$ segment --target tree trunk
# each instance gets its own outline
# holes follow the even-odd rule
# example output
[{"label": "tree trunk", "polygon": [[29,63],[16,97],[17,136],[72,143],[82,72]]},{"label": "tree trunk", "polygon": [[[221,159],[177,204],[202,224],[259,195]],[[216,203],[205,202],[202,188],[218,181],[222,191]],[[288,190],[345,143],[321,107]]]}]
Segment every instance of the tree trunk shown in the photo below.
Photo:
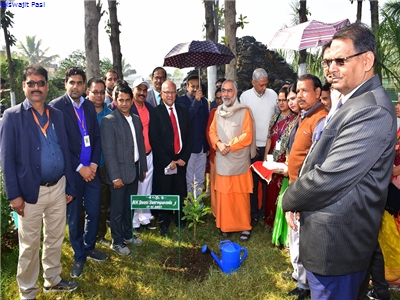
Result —
[{"label": "tree trunk", "polygon": [[205,21],[206,35],[206,39],[209,40],[215,41],[216,25],[214,21],[214,5],[213,1],[204,1],[205,13]]},{"label": "tree trunk", "polygon": [[4,2],[2,0],[1,16],[2,24],[4,35],[6,52],[8,65],[9,80],[10,86],[10,101],[11,106],[12,106],[16,105],[15,94],[15,84],[14,71],[14,67],[11,56],[11,36],[8,30],[8,28],[9,24],[5,24],[6,16],[6,7],[3,8],[3,4]]},{"label": "tree trunk", "polygon": [[370,0],[371,21],[371,25],[372,31],[374,34],[377,32],[379,25],[379,7],[378,0]]},{"label": "tree trunk", "polygon": [[110,17],[110,37],[109,35],[110,40],[113,60],[113,69],[118,73],[119,79],[123,79],[122,68],[122,55],[121,51],[119,35],[120,33],[119,28],[119,24],[117,16],[117,1],[113,0],[108,0],[109,13]]},{"label": "tree trunk", "polygon": [[[379,7],[378,0],[370,0],[371,21],[371,27],[372,31],[374,34],[375,36],[378,32],[379,24]],[[382,70],[379,66],[379,68],[376,68],[375,71],[378,75],[381,81],[382,81]]]},{"label": "tree trunk", "polygon": [[[218,7],[218,1],[204,1],[205,11],[205,17],[206,39],[211,41],[218,42],[218,21],[216,18],[215,8]],[[214,99],[215,89],[215,83],[217,79],[216,76],[217,71],[216,66],[208,66],[207,71],[208,94],[207,96],[210,101]]]},{"label": "tree trunk", "polygon": [[[305,69],[307,54],[306,49],[299,51],[299,58],[298,65],[299,63],[298,73],[300,76],[306,73],[306,67]],[[306,4],[307,4],[306,0],[300,0],[299,2],[300,6],[299,13],[299,19],[300,23],[303,23],[309,21],[307,20],[306,11]]]},{"label": "tree trunk", "polygon": [[102,6],[99,0],[96,5],[96,1],[84,1],[84,11],[85,33],[85,43],[86,65],[86,74],[88,79],[94,77],[100,77],[99,51],[98,34],[98,25],[102,15],[101,10]]},{"label": "tree trunk", "polygon": [[362,15],[362,4],[363,0],[357,0],[357,17],[356,21],[357,23],[361,23]]},{"label": "tree trunk", "polygon": [[[225,0],[225,10],[224,14],[225,18],[225,37],[229,45],[227,45],[236,57],[236,33],[238,26],[236,22],[236,10],[235,6],[236,4],[236,0]],[[230,65],[226,65],[225,77],[232,80],[236,80],[236,67],[237,59],[235,58],[231,60]]]}]

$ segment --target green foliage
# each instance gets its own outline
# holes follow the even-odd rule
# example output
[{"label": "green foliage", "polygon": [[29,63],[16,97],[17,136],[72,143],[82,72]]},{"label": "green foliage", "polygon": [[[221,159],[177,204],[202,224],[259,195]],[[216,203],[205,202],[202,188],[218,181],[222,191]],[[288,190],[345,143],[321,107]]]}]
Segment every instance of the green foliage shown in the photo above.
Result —
[{"label": "green foliage", "polygon": [[396,1],[387,1],[381,10],[381,14],[383,19],[375,35],[377,46],[377,64],[375,69],[378,74],[382,74],[382,77],[387,78],[395,86],[398,91],[400,91],[400,38],[399,40],[400,33],[400,29],[399,25],[400,21],[400,2]]},{"label": "green foliage", "polygon": [[248,17],[246,16],[242,16],[242,14],[240,14],[239,19],[238,25],[242,28],[240,29],[244,29],[244,25],[250,23],[244,20]]},{"label": "green foliage", "polygon": [[[64,79],[66,70],[70,67],[73,66],[79,67],[86,71],[86,56],[84,51],[82,50],[75,50],[67,57],[61,61],[59,67],[57,71],[57,77]],[[102,58],[104,59],[100,59],[99,63],[100,67],[100,76],[102,76],[107,70],[112,69],[113,69],[113,65],[110,59],[106,58]],[[135,69],[133,71],[136,73]],[[129,63],[128,66],[130,67]]]},{"label": "green foliage", "polygon": [[200,196],[196,197],[190,192],[188,192],[188,198],[184,199],[183,213],[186,215],[181,219],[189,221],[188,228],[193,227],[193,245],[196,246],[197,242],[196,232],[197,230],[197,224],[205,222],[201,218],[211,213],[211,208],[205,205],[202,200],[205,196],[205,192],[202,192]]},{"label": "green foliage", "polygon": [[40,39],[36,42],[36,36],[26,36],[26,43],[24,44],[20,41],[16,48],[22,50],[21,57],[26,60],[31,64],[39,64],[44,67],[48,67],[54,59],[60,57],[57,55],[45,56],[45,55],[49,49],[49,47],[43,50],[41,49],[42,44],[42,40]]},{"label": "green foliage", "polygon": [[82,68],[84,71],[86,68],[86,59],[85,52],[81,50],[75,50],[67,57],[61,61],[57,71],[58,77],[64,78],[66,70],[70,67],[73,66]]},{"label": "green foliage", "polygon": [[3,174],[0,167],[0,190],[1,210],[1,236],[3,236],[3,234],[7,232],[11,229],[13,225],[11,215],[11,210],[9,202],[6,197],[4,185]]},{"label": "green foliage", "polygon": [[[17,104],[21,102],[26,98],[22,89],[22,76],[23,70],[28,64],[28,62],[24,60],[16,58],[12,58],[12,62],[14,70],[14,75],[15,91],[14,89]],[[9,72],[8,63],[4,62],[3,63],[3,58],[1,58],[0,63],[0,68],[2,76],[6,81],[8,84],[9,82],[9,76],[8,78]],[[10,93],[6,92],[8,93],[5,93],[5,99],[3,100],[7,107],[10,107]]]},{"label": "green foliage", "polygon": [[[6,37],[4,38],[8,38],[8,40],[10,47],[16,44],[17,41],[15,37],[9,32],[8,28],[12,28],[14,23],[13,20],[14,14],[9,10],[8,10],[1,8],[0,28],[5,28],[7,33]],[[1,1],[1,4],[5,3],[5,1]]]}]

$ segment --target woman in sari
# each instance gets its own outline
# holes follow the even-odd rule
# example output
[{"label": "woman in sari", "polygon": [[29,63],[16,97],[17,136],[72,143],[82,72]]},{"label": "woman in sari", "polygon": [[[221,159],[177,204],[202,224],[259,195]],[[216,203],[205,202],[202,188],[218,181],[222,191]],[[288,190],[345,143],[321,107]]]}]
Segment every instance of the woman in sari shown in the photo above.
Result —
[{"label": "woman in sari", "polygon": [[[287,171],[281,175],[283,175],[282,185],[279,194],[277,203],[276,212],[273,229],[272,236],[272,241],[273,245],[281,247],[282,246],[289,247],[288,234],[288,225],[285,218],[285,214],[282,209],[282,196],[289,184],[288,182]],[[288,105],[291,111],[295,113],[295,118],[291,124],[288,129],[289,135],[293,127],[297,122],[300,109],[297,102],[296,83],[295,83],[288,87],[287,91],[288,91],[287,97],[288,101]],[[289,148],[286,151],[286,156],[288,159]],[[288,162],[286,158],[286,163]],[[289,146],[287,143],[287,147]]]},{"label": "woman in sari", "polygon": [[[278,96],[277,103],[280,111],[272,116],[269,127],[269,132],[266,144],[265,155],[272,154],[275,162],[286,162],[286,151],[291,129],[297,116],[297,115],[290,110],[287,97],[289,89],[285,88],[279,91]],[[265,217],[264,221],[267,228],[273,228],[276,209],[276,204],[280,189],[281,189],[284,176],[279,173],[274,173],[266,189],[265,210]]]},{"label": "woman in sari", "polygon": [[[400,290],[400,189],[390,182],[389,186],[386,207],[382,218],[379,236],[379,243],[381,247],[384,258],[385,268],[385,277],[387,281],[392,288],[396,288]],[[397,141],[395,151],[395,157],[392,175],[393,181],[396,177],[400,177],[400,127],[397,133]],[[400,117],[400,97],[396,106],[396,114],[399,119]]]}]

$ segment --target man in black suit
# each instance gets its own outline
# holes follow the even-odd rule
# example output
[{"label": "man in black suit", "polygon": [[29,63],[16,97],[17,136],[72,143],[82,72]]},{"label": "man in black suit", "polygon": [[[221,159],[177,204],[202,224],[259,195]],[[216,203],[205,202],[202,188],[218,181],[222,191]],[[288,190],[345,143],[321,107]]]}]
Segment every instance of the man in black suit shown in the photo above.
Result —
[{"label": "man in black suit", "polygon": [[[72,169],[75,170],[74,175],[76,191],[76,199],[67,205],[67,214],[70,242],[74,252],[74,264],[71,270],[70,274],[72,278],[80,277],[87,257],[96,261],[102,261],[107,259],[107,255],[95,249],[96,238],[97,234],[99,221],[101,200],[101,189],[100,180],[97,172],[97,168],[100,162],[101,143],[100,140],[100,132],[95,109],[92,102],[82,97],[85,86],[86,75],[82,69],[77,67],[71,67],[66,70],[65,81],[66,94],[58,98],[51,101],[50,105],[55,107],[63,113],[71,161]],[[85,226],[81,223],[82,207],[86,211]]]},{"label": "man in black suit", "polygon": [[[186,186],[186,165],[190,157],[193,141],[193,137],[189,111],[184,107],[179,105],[175,105],[176,95],[176,85],[171,81],[167,80],[162,85],[161,93],[162,97],[162,102],[151,111],[149,131],[150,143],[152,148],[154,161],[154,178],[157,189],[157,193],[161,195],[179,195],[181,207],[183,200],[187,195]],[[162,236],[166,236],[170,220],[171,211],[161,211],[159,222]],[[181,216],[181,210],[176,214],[175,221],[177,225]],[[174,131],[174,124],[176,124],[176,128]]]}]

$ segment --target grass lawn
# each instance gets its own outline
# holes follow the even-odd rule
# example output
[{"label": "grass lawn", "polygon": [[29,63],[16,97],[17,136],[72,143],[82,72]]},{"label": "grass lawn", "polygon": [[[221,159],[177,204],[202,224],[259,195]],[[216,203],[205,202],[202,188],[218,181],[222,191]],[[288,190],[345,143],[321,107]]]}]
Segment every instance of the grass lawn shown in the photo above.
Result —
[{"label": "grass lawn", "polygon": [[[280,274],[291,271],[291,267],[288,252],[271,246],[271,234],[265,230],[263,224],[258,224],[252,233],[251,239],[247,242],[239,242],[239,233],[232,235],[230,239],[248,249],[248,255],[237,272],[229,275],[221,272],[218,266],[214,263],[210,268],[207,277],[202,281],[193,280],[189,281],[185,279],[185,271],[167,272],[163,266],[172,249],[178,249],[177,232],[173,223],[170,227],[170,234],[168,238],[161,238],[158,231],[145,231],[140,235],[144,242],[141,247],[136,247],[134,256],[123,257],[119,256],[106,246],[98,245],[97,248],[109,255],[109,259],[104,262],[87,261],[83,275],[77,279],[79,285],[77,290],[71,293],[59,294],[46,294],[42,293],[43,281],[40,274],[38,283],[41,288],[37,299],[113,299],[117,300],[124,299],[266,299],[295,299],[286,296],[287,292],[296,287],[295,282],[282,278]],[[1,251],[1,299],[19,299],[17,284],[15,278],[18,254],[18,250],[16,246],[12,251]],[[220,257],[219,243],[222,239],[219,232],[215,227],[214,218],[206,218],[206,223],[198,226],[197,242],[199,246],[206,244]],[[66,235],[63,247],[62,265],[63,265],[62,277],[70,281],[69,271],[73,263],[72,251]],[[190,247],[193,236],[193,230],[185,228],[182,232],[182,247]],[[400,294],[392,292],[392,299],[400,299]],[[201,254],[198,259],[203,259]]]}]

